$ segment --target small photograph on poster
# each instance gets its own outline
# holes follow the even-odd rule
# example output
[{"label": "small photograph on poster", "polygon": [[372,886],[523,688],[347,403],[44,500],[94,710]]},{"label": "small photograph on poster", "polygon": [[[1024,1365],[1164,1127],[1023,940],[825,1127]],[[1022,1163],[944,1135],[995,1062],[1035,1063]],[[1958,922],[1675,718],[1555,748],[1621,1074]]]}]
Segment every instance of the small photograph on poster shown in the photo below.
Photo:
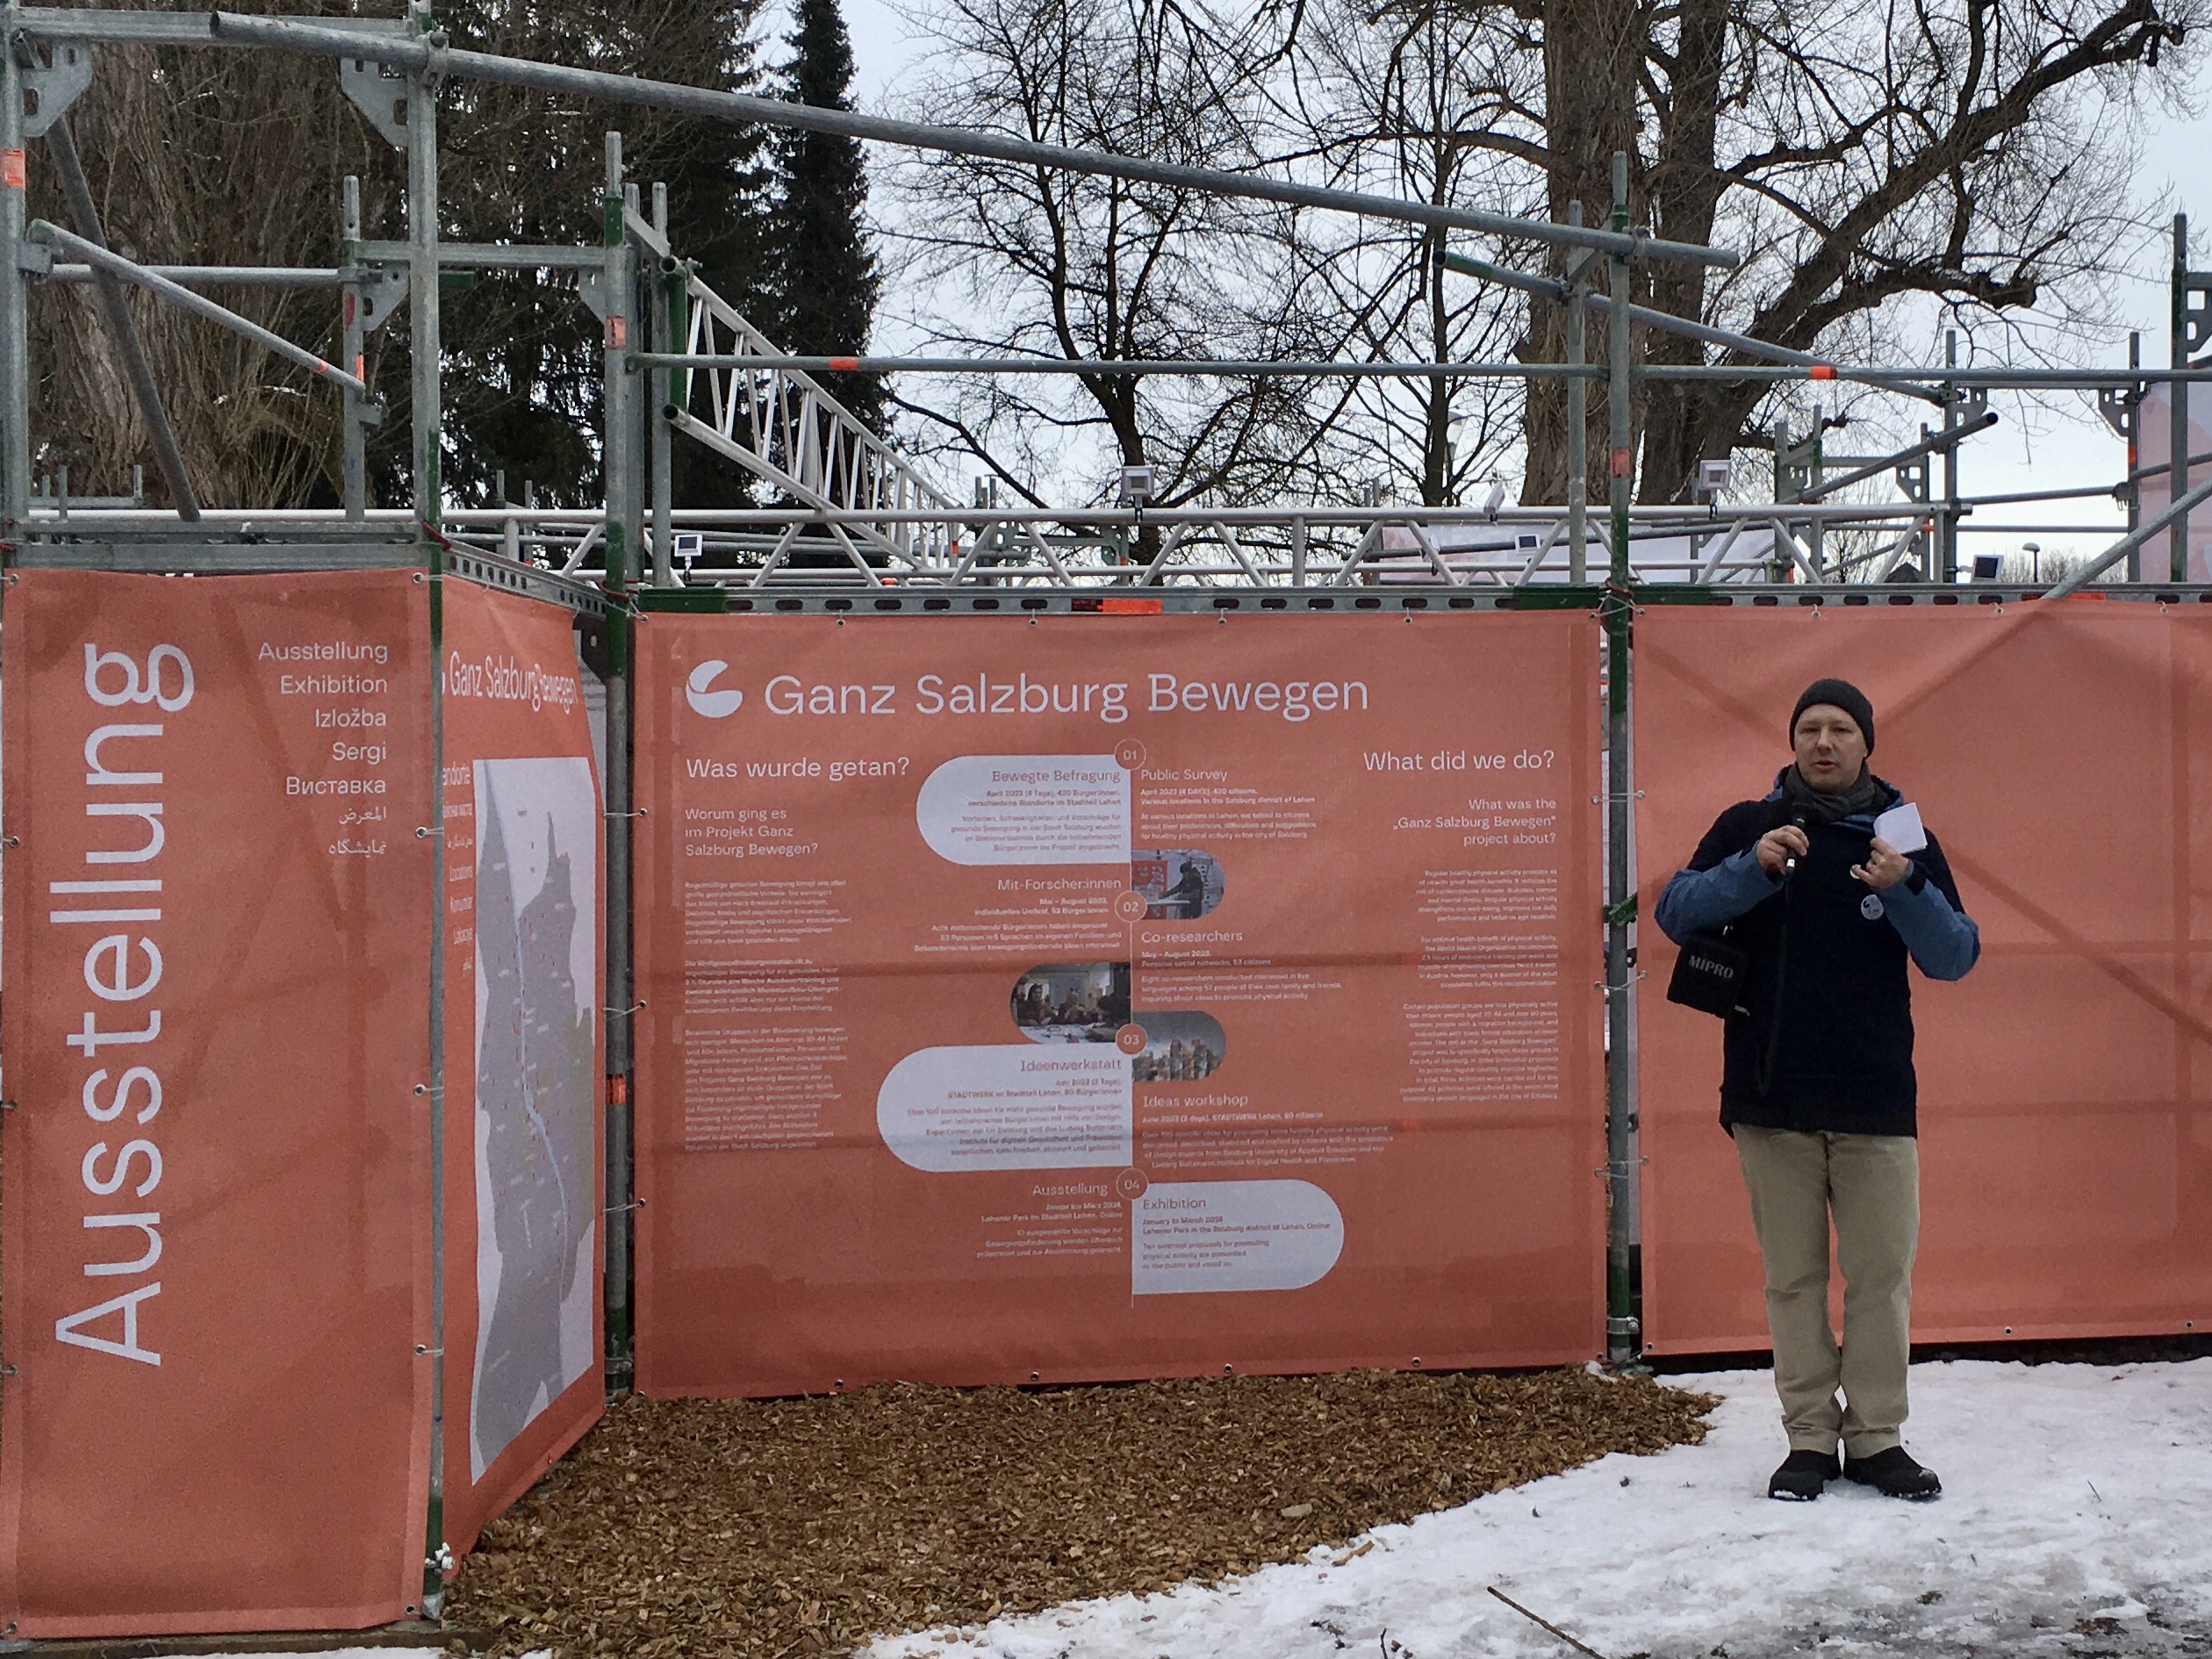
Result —
[{"label": "small photograph on poster", "polygon": [[1225,875],[1218,863],[1207,851],[1195,850],[1133,850],[1131,853],[1131,887],[1146,898],[1149,919],[1187,920],[1206,916],[1219,905],[1225,891]]},{"label": "small photograph on poster", "polygon": [[1226,1038],[1219,1022],[1203,1011],[1141,1011],[1132,1017],[1146,1035],[1146,1045],[1133,1058],[1133,1080],[1139,1083],[1194,1081],[1212,1076],[1226,1058]]},{"label": "small photograph on poster", "polygon": [[1015,1024],[1031,1041],[1043,1043],[1114,1042],[1120,1028],[1128,1022],[1131,1000],[1131,968],[1128,963],[1048,964],[1031,969],[1016,981],[1009,1003]]},{"label": "small photograph on poster", "polygon": [[470,1419],[473,1475],[478,1479],[531,1421],[593,1364],[592,1272],[596,1244],[595,1051],[597,797],[588,759],[554,758],[477,761],[474,769],[478,851],[476,913],[477,1061],[475,1123],[478,1227],[478,1328]]}]

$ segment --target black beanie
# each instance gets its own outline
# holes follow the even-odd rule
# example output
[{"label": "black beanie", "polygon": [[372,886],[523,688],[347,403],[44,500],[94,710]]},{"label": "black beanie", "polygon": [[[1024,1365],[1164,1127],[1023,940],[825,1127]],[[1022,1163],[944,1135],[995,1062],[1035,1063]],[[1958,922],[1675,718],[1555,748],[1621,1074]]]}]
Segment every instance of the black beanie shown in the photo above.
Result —
[{"label": "black beanie", "polygon": [[1814,681],[1799,696],[1791,716],[1787,730],[1793,744],[1796,724],[1806,708],[1819,704],[1837,707],[1851,716],[1860,729],[1870,756],[1875,746],[1875,729],[1871,703],[1857,687],[1842,679],[1828,678]]}]

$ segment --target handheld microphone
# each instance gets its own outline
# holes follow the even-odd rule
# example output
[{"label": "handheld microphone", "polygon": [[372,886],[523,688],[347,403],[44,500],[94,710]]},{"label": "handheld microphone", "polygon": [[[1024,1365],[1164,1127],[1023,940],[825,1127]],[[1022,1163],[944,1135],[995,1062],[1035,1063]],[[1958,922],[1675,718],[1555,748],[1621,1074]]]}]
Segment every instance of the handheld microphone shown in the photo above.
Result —
[{"label": "handheld microphone", "polygon": [[[1785,856],[1783,875],[1785,881],[1792,876],[1798,863],[1798,855],[1792,853]],[[1790,820],[1791,826],[1805,831],[1809,826],[1806,815],[1801,811],[1792,815]]]}]

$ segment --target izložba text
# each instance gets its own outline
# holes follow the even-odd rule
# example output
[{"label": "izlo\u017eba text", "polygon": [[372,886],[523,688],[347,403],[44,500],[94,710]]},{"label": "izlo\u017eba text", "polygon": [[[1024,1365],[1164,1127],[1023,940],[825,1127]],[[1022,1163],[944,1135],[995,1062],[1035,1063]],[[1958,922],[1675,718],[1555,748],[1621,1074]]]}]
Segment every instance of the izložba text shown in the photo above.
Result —
[{"label": "izlo\u017eba text", "polygon": [[[922,675],[911,687],[910,702],[901,706],[901,686],[886,683],[808,683],[794,674],[779,674],[767,680],[761,704],[772,715],[888,715],[908,712],[927,715],[1089,715],[1105,723],[1118,724],[1131,716],[1133,681],[1041,681],[1021,672],[1008,679],[980,672],[972,679],[950,679],[937,674]],[[1260,680],[1203,681],[1156,672],[1145,676],[1145,712],[1252,713],[1300,723],[1318,715],[1365,713],[1369,706],[1368,687],[1361,680]]]}]

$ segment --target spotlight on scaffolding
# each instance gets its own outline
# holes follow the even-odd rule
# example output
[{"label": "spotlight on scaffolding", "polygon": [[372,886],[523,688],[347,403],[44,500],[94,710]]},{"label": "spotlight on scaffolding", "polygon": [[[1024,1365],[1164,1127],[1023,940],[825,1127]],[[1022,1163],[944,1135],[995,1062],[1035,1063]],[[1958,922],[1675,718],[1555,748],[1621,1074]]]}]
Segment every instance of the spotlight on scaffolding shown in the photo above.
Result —
[{"label": "spotlight on scaffolding", "polygon": [[1140,511],[1151,499],[1154,492],[1155,469],[1151,464],[1124,465],[1120,470],[1117,505]]},{"label": "spotlight on scaffolding", "polygon": [[1709,499],[1716,499],[1728,491],[1732,483],[1732,460],[1727,457],[1699,461],[1695,484],[1697,496]]}]

